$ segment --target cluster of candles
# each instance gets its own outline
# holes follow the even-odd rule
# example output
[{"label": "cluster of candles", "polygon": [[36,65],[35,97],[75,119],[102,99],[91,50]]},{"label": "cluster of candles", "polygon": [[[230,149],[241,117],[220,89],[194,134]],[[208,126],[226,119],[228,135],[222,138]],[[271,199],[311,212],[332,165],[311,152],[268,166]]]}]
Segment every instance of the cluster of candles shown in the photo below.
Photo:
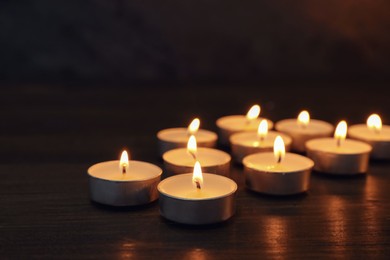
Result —
[{"label": "cluster of candles", "polygon": [[[230,145],[233,160],[244,165],[245,184],[247,188],[256,192],[273,195],[290,195],[305,192],[309,189],[310,176],[312,169],[320,172],[332,174],[361,174],[367,172],[370,157],[374,159],[390,159],[390,126],[383,125],[379,116],[374,114],[369,117],[366,125],[362,124],[351,126],[348,130],[346,121],[341,121],[337,126],[335,132],[332,125],[324,121],[312,119],[307,111],[302,111],[296,119],[284,119],[275,124],[276,131],[271,131],[274,124],[269,119],[259,118],[260,106],[255,105],[244,115],[225,116],[216,121],[220,134],[199,128],[200,120],[195,118],[187,128],[170,128],[159,131],[157,135],[159,141],[160,153],[163,159],[166,173],[169,177],[161,181],[162,169],[152,164],[139,161],[129,160],[127,151],[123,152],[120,160],[98,163],[88,169],[91,199],[99,203],[114,206],[135,206],[149,203],[159,198],[160,212],[163,217],[176,222],[187,224],[209,224],[224,221],[233,216],[235,211],[235,194],[237,190],[237,184],[229,178],[231,155],[215,148],[218,140],[223,145]],[[347,132],[351,139],[346,139]],[[290,153],[290,150],[300,153]],[[334,138],[330,137],[334,131]]]}]

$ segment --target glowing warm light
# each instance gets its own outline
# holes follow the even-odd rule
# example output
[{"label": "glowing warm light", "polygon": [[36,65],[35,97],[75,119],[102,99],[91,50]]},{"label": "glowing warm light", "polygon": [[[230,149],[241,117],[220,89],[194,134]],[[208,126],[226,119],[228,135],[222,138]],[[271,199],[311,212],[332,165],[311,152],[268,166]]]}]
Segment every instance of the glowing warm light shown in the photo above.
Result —
[{"label": "glowing warm light", "polygon": [[339,122],[336,128],[334,135],[334,137],[337,141],[337,146],[339,146],[341,145],[341,141],[345,140],[347,133],[347,125],[346,121],[343,120]]},{"label": "glowing warm light", "polygon": [[193,120],[188,127],[188,132],[190,135],[194,135],[198,131],[200,124],[200,120],[197,118],[193,119]]},{"label": "glowing warm light", "polygon": [[187,150],[194,158],[195,160],[196,158],[197,146],[197,142],[195,136],[193,135],[191,135],[187,143]]},{"label": "glowing warm light", "polygon": [[267,120],[264,119],[260,122],[257,132],[258,137],[262,140],[264,140],[268,133],[268,124]]},{"label": "glowing warm light", "polygon": [[305,127],[309,124],[310,120],[310,116],[308,112],[309,111],[304,110],[303,111],[302,110],[298,116],[297,121],[298,125],[300,125],[304,127]]},{"label": "glowing warm light", "polygon": [[380,116],[376,114],[373,114],[369,116],[367,120],[367,127],[370,129],[375,131],[376,132],[380,132],[382,127],[382,122]]},{"label": "glowing warm light", "polygon": [[255,105],[253,106],[249,109],[249,110],[246,115],[247,120],[250,121],[254,120],[255,119],[259,116],[260,112],[260,110],[261,110],[259,105]]},{"label": "glowing warm light", "polygon": [[281,136],[277,136],[275,139],[274,144],[274,149],[273,147],[275,159],[277,160],[277,163],[280,163],[283,159],[285,155],[285,145],[283,140]]},{"label": "glowing warm light", "polygon": [[129,165],[129,158],[128,154],[126,150],[124,150],[121,155],[120,159],[119,166],[123,174],[124,174],[128,171]]},{"label": "glowing warm light", "polygon": [[195,186],[197,189],[201,189],[201,187],[203,184],[203,177],[200,163],[198,162],[200,161],[196,161],[193,172],[192,181]]}]

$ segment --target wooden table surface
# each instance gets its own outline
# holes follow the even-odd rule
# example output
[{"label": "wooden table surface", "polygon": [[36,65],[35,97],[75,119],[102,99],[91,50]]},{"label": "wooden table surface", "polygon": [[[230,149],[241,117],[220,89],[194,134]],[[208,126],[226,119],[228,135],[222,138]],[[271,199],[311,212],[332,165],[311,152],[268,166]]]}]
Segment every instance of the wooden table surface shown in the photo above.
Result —
[{"label": "wooden table surface", "polygon": [[232,165],[231,176],[238,184],[237,211],[233,218],[222,224],[200,227],[179,225],[164,219],[159,214],[158,202],[135,208],[112,208],[92,203],[89,198],[86,169],[94,163],[117,158],[124,147],[129,149],[133,159],[146,161],[164,166],[158,156],[156,134],[159,129],[187,125],[195,115],[201,118],[203,128],[216,130],[215,120],[221,116],[232,114],[244,114],[253,103],[261,103],[262,115],[275,121],[296,116],[301,109],[308,109],[314,118],[326,120],[334,124],[344,118],[351,124],[364,122],[369,113],[376,112],[382,115],[384,123],[390,123],[389,96],[383,85],[367,85],[360,88],[340,85],[327,86],[281,86],[275,85],[222,87],[132,87],[113,88],[28,86],[24,87],[5,86],[0,89],[1,124],[0,133],[0,259],[57,258],[72,259],[76,258],[195,259],[242,259],[246,258],[279,259],[325,258],[332,259],[384,259],[390,255],[390,162],[371,162],[367,175],[339,178],[313,173],[309,193],[290,197],[275,197],[256,194],[245,189],[242,168],[238,165]]}]

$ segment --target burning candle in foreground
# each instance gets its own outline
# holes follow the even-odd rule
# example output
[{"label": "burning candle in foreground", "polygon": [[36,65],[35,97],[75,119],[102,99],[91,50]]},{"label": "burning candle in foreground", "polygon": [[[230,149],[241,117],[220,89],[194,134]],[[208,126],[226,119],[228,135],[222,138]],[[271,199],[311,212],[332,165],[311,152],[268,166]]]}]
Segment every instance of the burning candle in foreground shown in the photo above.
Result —
[{"label": "burning candle in foreground", "polygon": [[262,193],[272,195],[290,195],[305,192],[309,189],[310,174],[314,164],[312,160],[300,155],[292,153],[285,153],[285,148],[282,136],[275,137],[273,152],[268,152],[258,153],[246,156],[243,160],[246,187],[251,190]]},{"label": "burning candle in foreground", "polygon": [[[259,105],[253,105],[249,110],[246,115],[236,115],[226,116],[219,118],[216,122],[217,126],[219,129],[219,140],[222,145],[229,146],[229,139],[231,135],[235,133],[248,131],[255,132],[258,128],[260,121],[265,118],[259,118],[260,113],[261,109]],[[273,126],[273,122],[267,119],[268,127],[271,130]]]},{"label": "burning candle in foreground", "polygon": [[382,121],[379,115],[375,114],[371,114],[367,120],[366,125],[362,124],[354,125],[349,128],[348,133],[349,137],[353,139],[365,142],[372,146],[371,158],[375,159],[384,160],[390,160],[390,125],[382,125]]},{"label": "burning candle in foreground", "polygon": [[218,175],[206,173],[202,173],[201,164],[196,160],[192,173],[180,174],[167,178],[160,182],[157,188],[160,194],[159,202],[161,215],[167,219],[183,224],[198,225],[217,223],[224,221],[232,217],[235,212],[235,194],[237,190],[237,184],[232,180],[226,177]]},{"label": "burning candle in foreground", "polygon": [[320,138],[311,140],[306,143],[307,154],[315,163],[314,170],[321,172],[333,174],[355,174],[364,173],[367,171],[369,162],[369,157],[372,147],[364,142],[348,139],[346,139],[347,129],[347,124],[345,121],[341,121],[337,126],[335,131],[334,138]]},{"label": "burning candle in foreground", "polygon": [[275,125],[276,130],[280,132],[284,133],[288,135],[292,138],[292,142],[291,149],[294,151],[300,152],[302,153],[306,151],[305,144],[307,141],[312,139],[331,136],[334,129],[332,125],[324,121],[313,119],[311,119],[308,111],[305,110],[300,112],[297,119],[285,119],[277,122]]},{"label": "burning candle in foreground", "polygon": [[88,169],[90,192],[91,200],[103,204],[113,206],[132,206],[150,203],[158,198],[157,185],[161,178],[162,170],[158,167],[152,164],[145,162],[130,160],[127,151],[123,151],[120,160],[108,161],[95,164]]},{"label": "burning candle in foreground", "polygon": [[170,128],[159,131],[157,135],[159,142],[160,155],[162,156],[167,151],[177,148],[182,148],[186,146],[188,138],[192,135],[196,137],[198,142],[198,146],[205,147],[215,147],[217,140],[217,135],[213,132],[203,129],[199,129],[200,125],[200,121],[197,117],[191,121],[191,122],[187,128]]}]

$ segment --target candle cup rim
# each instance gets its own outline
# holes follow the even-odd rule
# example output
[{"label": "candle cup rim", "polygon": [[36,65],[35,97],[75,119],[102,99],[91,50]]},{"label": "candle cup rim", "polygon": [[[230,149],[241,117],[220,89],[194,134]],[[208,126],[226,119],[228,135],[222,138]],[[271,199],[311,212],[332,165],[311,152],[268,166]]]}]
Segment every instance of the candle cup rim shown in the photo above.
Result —
[{"label": "candle cup rim", "polygon": [[[238,136],[251,135],[256,135],[258,134],[254,131],[250,131],[252,132],[240,132],[232,134],[229,138],[230,143],[233,145],[235,145],[247,148],[257,148],[254,146],[246,145],[241,143],[234,139],[240,137]],[[287,134],[280,132],[271,130],[271,131],[268,132],[269,135],[270,133],[280,135],[283,139],[286,146],[291,145],[292,143],[292,138]],[[266,148],[273,147],[273,141],[271,145],[270,143],[270,146],[264,146],[265,149]],[[258,147],[258,148],[264,148],[263,147]]]},{"label": "candle cup rim", "polygon": [[286,152],[286,156],[291,155],[306,161],[308,164],[308,166],[303,167],[297,170],[285,171],[282,170],[270,171],[260,169],[250,166],[252,165],[247,161],[256,156],[265,155],[270,155],[274,156],[273,152],[262,152],[258,153],[255,153],[247,156],[243,158],[242,162],[243,166],[247,168],[260,173],[279,174],[292,174],[302,172],[304,171],[313,169],[314,165],[315,164],[313,160],[305,156],[298,154],[294,153]]},{"label": "candle cup rim", "polygon": [[[223,116],[217,119],[216,121],[216,125],[221,129],[223,129],[231,131],[235,131],[237,130],[228,126],[227,128],[225,125],[221,124],[221,122],[229,118],[237,117],[242,118],[246,120],[246,115],[226,115],[228,116]],[[268,125],[268,129],[272,129],[274,124],[275,123],[271,120],[267,118],[263,117],[259,117],[254,119],[255,121],[259,121],[259,122],[264,119],[267,120]],[[256,131],[257,129],[257,128],[253,130]]]},{"label": "candle cup rim", "polygon": [[[187,133],[188,131],[188,129],[183,127],[177,127],[175,128],[169,128],[163,129],[157,132],[157,137],[160,141],[172,143],[182,144],[186,144],[188,140],[184,141],[176,140],[172,140],[164,137],[163,134],[165,132],[174,130],[183,131],[183,133]],[[204,140],[200,139],[199,141],[197,138],[197,143],[200,144],[214,142],[216,142],[218,138],[218,135],[214,132],[213,131],[201,128],[200,128],[196,131],[199,132],[203,132],[204,134],[208,134],[210,135],[210,139],[208,140]],[[195,137],[197,136],[197,133],[194,133]]]},{"label": "candle cup rim", "polygon": [[[370,138],[364,135],[362,135],[359,133],[354,132],[361,129],[360,128],[369,130],[366,124],[354,124],[356,125],[351,125],[348,129],[348,136],[354,139],[366,142],[379,143],[390,143],[390,135],[386,134],[384,137],[383,133],[381,137],[380,133],[378,136],[383,138],[378,139],[374,138]],[[382,125],[381,133],[386,132],[390,133],[390,126],[388,125]],[[372,137],[376,136],[376,134],[373,134]]]},{"label": "candle cup rim", "polygon": [[[200,151],[210,150],[224,156],[224,158],[223,162],[216,164],[209,165],[207,164],[202,164],[202,167],[213,167],[227,164],[228,163],[231,161],[231,155],[221,150],[207,147],[198,147],[197,150]],[[166,160],[168,159],[166,157],[171,153],[182,151],[185,151],[183,152],[187,153],[187,148],[176,148],[166,152],[163,154],[163,158],[164,162],[168,163],[174,166],[181,167],[194,167],[192,166],[185,165],[183,164],[179,164],[170,160]],[[194,163],[195,165],[195,160]]]},{"label": "candle cup rim", "polygon": [[155,174],[153,177],[149,178],[140,179],[128,180],[112,180],[95,176],[90,173],[90,169],[97,166],[98,165],[106,163],[119,163],[119,160],[112,160],[108,161],[105,161],[93,164],[87,169],[87,173],[89,177],[105,181],[119,183],[134,182],[134,183],[138,182],[142,182],[150,180],[157,178],[160,178],[163,172],[163,170],[158,166],[151,163],[142,161],[134,160],[129,160],[129,166],[131,162],[135,163],[139,163],[143,164],[148,165],[156,169],[156,173],[158,169],[158,174]]},{"label": "candle cup rim", "polygon": [[261,170],[245,165],[243,166],[255,172],[261,174],[259,173],[268,174],[272,174],[289,175],[293,175],[295,174],[313,170],[314,166],[314,163],[313,166],[305,168],[300,169],[302,170],[286,171],[271,171]]},{"label": "candle cup rim", "polygon": [[202,173],[204,177],[210,175],[214,176],[217,178],[223,178],[227,181],[231,182],[232,185],[233,183],[233,189],[227,193],[222,195],[208,198],[185,198],[169,194],[161,190],[161,186],[164,185],[165,182],[170,181],[172,180],[170,179],[184,177],[187,175],[191,177],[188,179],[192,178],[193,173],[184,173],[182,174],[181,174],[169,177],[163,180],[157,185],[157,189],[159,193],[167,197],[168,197],[182,201],[189,201],[187,202],[196,201],[211,201],[220,199],[228,197],[233,195],[237,192],[238,188],[238,187],[237,183],[233,180],[227,177],[220,175],[209,173]]},{"label": "candle cup rim", "polygon": [[330,151],[318,149],[318,147],[309,147],[311,143],[312,144],[319,141],[323,141],[327,140],[328,141],[332,141],[336,143],[335,139],[331,137],[327,137],[323,138],[318,138],[310,140],[305,143],[306,150],[316,151],[324,153],[333,154],[337,154],[340,156],[356,155],[370,153],[373,149],[371,145],[365,142],[359,140],[355,140],[350,138],[346,138],[343,142],[356,143],[354,144],[360,145],[364,150],[365,151],[354,152],[352,151],[340,153],[335,153],[334,151]]},{"label": "candle cup rim", "polygon": [[333,133],[334,129],[335,129],[333,125],[330,123],[326,121],[317,119],[310,119],[310,121],[308,125],[309,128],[311,124],[318,124],[318,123],[322,124],[327,127],[329,128],[327,129],[321,129],[320,131],[312,132],[304,131],[306,132],[301,131],[300,128],[293,128],[283,129],[285,128],[280,126],[289,123],[296,125],[297,125],[297,119],[295,118],[287,118],[289,119],[284,119],[280,120],[275,123],[275,129],[280,132],[303,133],[308,136],[315,136],[321,133],[329,133],[329,134]]}]

